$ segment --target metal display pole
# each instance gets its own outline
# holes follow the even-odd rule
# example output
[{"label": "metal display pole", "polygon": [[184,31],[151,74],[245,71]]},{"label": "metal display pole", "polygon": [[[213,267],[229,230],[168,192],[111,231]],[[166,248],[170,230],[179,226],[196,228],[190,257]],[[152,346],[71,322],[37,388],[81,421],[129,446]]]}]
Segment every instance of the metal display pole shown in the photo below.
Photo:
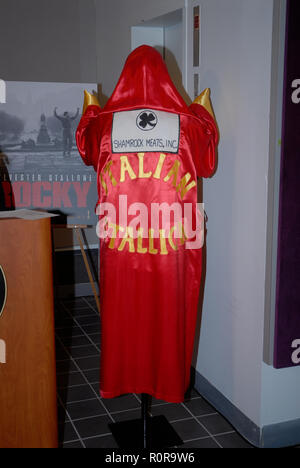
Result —
[{"label": "metal display pole", "polygon": [[142,403],[141,408],[143,424],[143,448],[148,448],[149,434],[149,422],[148,418],[149,418],[148,412],[148,408],[149,398],[147,394],[142,394]]}]

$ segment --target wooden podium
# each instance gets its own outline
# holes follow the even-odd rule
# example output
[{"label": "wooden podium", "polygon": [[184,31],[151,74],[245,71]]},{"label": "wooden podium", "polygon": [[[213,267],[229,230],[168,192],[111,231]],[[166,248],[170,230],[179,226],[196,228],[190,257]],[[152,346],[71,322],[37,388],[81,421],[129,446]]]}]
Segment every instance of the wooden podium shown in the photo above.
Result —
[{"label": "wooden podium", "polygon": [[51,225],[49,218],[32,220],[10,218],[0,220],[0,270],[2,289],[0,310],[0,448],[54,448],[58,447],[57,423],[55,348],[54,330]]}]

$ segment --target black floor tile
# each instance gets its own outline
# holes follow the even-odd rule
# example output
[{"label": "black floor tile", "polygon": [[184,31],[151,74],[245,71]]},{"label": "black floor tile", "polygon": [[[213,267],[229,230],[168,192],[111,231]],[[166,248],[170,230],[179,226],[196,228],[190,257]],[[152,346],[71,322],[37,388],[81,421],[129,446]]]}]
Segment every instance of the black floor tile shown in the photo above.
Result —
[{"label": "black floor tile", "polygon": [[88,334],[89,338],[92,340],[95,345],[100,346],[101,338],[101,334],[99,333],[95,333],[97,334]]},{"label": "black floor tile", "polygon": [[153,406],[151,409],[152,416],[165,415],[169,421],[173,421],[182,419],[191,418],[191,414],[180,404],[166,404],[165,405]]},{"label": "black floor tile", "polygon": [[98,317],[95,315],[89,315],[91,316],[77,317],[75,322],[81,326],[91,325],[95,325],[99,326],[99,321],[100,323],[99,317]]},{"label": "black floor tile", "polygon": [[59,394],[63,402],[71,403],[74,402],[83,401],[96,398],[95,397],[95,395],[93,391],[90,386],[86,384],[87,385],[82,385],[60,389],[59,390]]},{"label": "black floor tile", "polygon": [[97,308],[96,302],[94,296],[90,296],[92,297],[88,297],[84,299],[92,306],[96,308]]},{"label": "black floor tile", "polygon": [[82,449],[83,447],[80,441],[79,440],[77,441],[71,442],[67,442],[63,444],[63,448],[66,449],[64,448],[75,449]]},{"label": "black floor tile", "polygon": [[80,358],[84,357],[93,356],[97,355],[99,352],[95,346],[95,345],[90,344],[86,346],[75,347],[70,349],[70,353],[73,358]]},{"label": "black floor tile", "polygon": [[253,448],[253,446],[244,439],[238,434],[236,433],[231,433],[233,434],[228,434],[217,436],[215,438],[220,444],[223,448]]},{"label": "black floor tile", "polygon": [[184,441],[185,441],[199,437],[208,437],[209,435],[207,431],[199,424],[197,422],[195,419],[189,419],[191,420],[186,420],[172,423],[172,425],[175,430],[182,439]]},{"label": "black floor tile", "polygon": [[212,449],[218,448],[222,448],[210,437],[206,438],[196,440],[189,442],[187,442],[180,446],[180,448],[203,448],[201,449],[208,448],[214,448]]},{"label": "black floor tile", "polygon": [[87,438],[107,434],[111,434],[109,429],[108,424],[111,423],[111,419],[106,415],[104,416],[99,416],[86,419],[82,420],[75,421],[74,423],[78,432],[79,432],[81,438]]},{"label": "black floor tile", "polygon": [[200,395],[197,391],[196,389],[192,388],[191,388],[186,392],[185,397],[185,401],[188,401],[194,398],[198,398]]},{"label": "black floor tile", "polygon": [[136,399],[134,395],[130,394],[128,395],[123,395],[119,397],[111,399],[103,399],[103,402],[105,406],[109,412],[118,412],[124,410],[133,409],[137,409],[141,406],[140,405],[139,401]]},{"label": "black floor tile", "polygon": [[76,325],[73,319],[69,316],[59,316],[59,315],[55,317],[55,324],[56,330],[62,329],[65,328],[71,328],[75,325]]},{"label": "black floor tile", "polygon": [[78,435],[70,422],[68,422],[64,424],[59,424],[58,430],[59,436],[59,440],[60,442],[64,442],[73,441],[78,439]]},{"label": "black floor tile", "polygon": [[72,299],[68,299],[63,301],[63,303],[64,307],[69,308],[85,306],[86,304],[85,300],[81,298],[76,298]]},{"label": "black floor tile", "polygon": [[184,405],[192,412],[194,416],[202,416],[211,414],[216,413],[216,410],[204,400],[200,397],[199,398],[195,398],[188,401],[185,401]]},{"label": "black floor tile", "polygon": [[83,346],[91,344],[87,336],[83,335],[76,337],[72,337],[64,338],[64,346],[69,349],[75,347],[79,346]]},{"label": "black floor tile", "polygon": [[56,335],[63,340],[64,338],[73,336],[75,337],[84,335],[84,334],[83,330],[79,327],[78,326],[74,326],[69,328],[64,328],[56,329]]},{"label": "black floor tile", "polygon": [[62,361],[57,361],[56,364],[56,369],[58,374],[62,373],[73,372],[78,372],[78,368],[76,366],[70,359]]},{"label": "black floor tile", "polygon": [[95,437],[88,439],[84,439],[83,441],[87,449],[88,448],[118,448],[118,446],[114,438],[115,437],[108,435],[110,436]]},{"label": "black floor tile", "polygon": [[72,373],[60,374],[57,376],[57,387],[60,388],[64,388],[73,386],[86,384],[86,382],[84,378],[81,373],[77,372],[76,373]]},{"label": "black floor tile", "polygon": [[115,422],[128,421],[135,420],[141,418],[141,410],[139,409],[133,409],[135,410],[120,411],[122,412],[113,413],[113,415],[112,415],[115,421]]},{"label": "black floor tile", "polygon": [[95,356],[83,358],[79,358],[75,360],[75,361],[81,370],[85,371],[86,370],[91,370],[98,369],[100,366],[100,360],[99,356],[96,356],[95,354]]},{"label": "black floor tile", "polygon": [[69,359],[69,355],[65,348],[64,347],[60,345],[57,345],[56,348],[56,360],[59,361],[67,360]]},{"label": "black floor tile", "polygon": [[55,321],[59,320],[61,318],[70,319],[68,320],[72,319],[69,312],[63,308],[59,308],[55,309]]},{"label": "black floor tile", "polygon": [[95,399],[83,401],[76,403],[69,403],[67,406],[67,410],[69,415],[72,420],[88,418],[89,417],[105,415],[107,414],[105,409],[99,400],[96,397]]},{"label": "black floor tile", "polygon": [[91,386],[99,397],[100,397],[100,395],[99,382],[91,384],[90,383]]},{"label": "black floor tile", "polygon": [[86,296],[84,299],[89,302],[91,302],[95,301],[94,295],[89,295],[91,296]]},{"label": "black floor tile", "polygon": [[215,435],[222,434],[227,432],[234,431],[234,429],[226,419],[224,418],[219,414],[216,414],[207,416],[197,418],[205,427],[208,430],[211,435]]},{"label": "black floor tile", "polygon": [[99,387],[100,371],[100,370],[98,367],[97,369],[91,370],[84,370],[83,372],[89,383],[93,383],[98,384],[98,388]]},{"label": "black floor tile", "polygon": [[90,334],[95,334],[100,332],[100,324],[98,323],[94,323],[96,324],[88,325],[82,325],[82,329],[84,332],[85,333],[89,335]]},{"label": "black floor tile", "polygon": [[65,310],[69,315],[69,316],[73,316],[82,315],[83,312],[86,311],[93,312],[93,309],[88,305],[90,304],[83,303],[81,304],[79,304],[75,305],[66,307]]},{"label": "black floor tile", "polygon": [[[151,397],[150,399],[150,403],[151,407],[153,407],[157,405],[166,404],[167,404],[169,403],[163,400],[156,399],[155,397]],[[141,397],[140,394],[139,396]]]},{"label": "black floor tile", "polygon": [[69,310],[71,311],[70,312],[67,312],[72,315],[76,320],[80,317],[97,317],[97,316],[94,310],[91,308],[87,306],[86,307]]}]

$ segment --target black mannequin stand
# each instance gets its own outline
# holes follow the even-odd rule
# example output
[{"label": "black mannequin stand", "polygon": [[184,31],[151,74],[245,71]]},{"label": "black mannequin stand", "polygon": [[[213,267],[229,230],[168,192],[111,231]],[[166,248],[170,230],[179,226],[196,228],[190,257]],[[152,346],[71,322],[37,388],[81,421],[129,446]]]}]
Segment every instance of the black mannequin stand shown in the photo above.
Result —
[{"label": "black mannequin stand", "polygon": [[149,416],[148,408],[149,406],[149,396],[146,394],[142,394],[141,415],[141,419],[121,422],[110,424],[109,426],[115,439],[118,444],[119,448],[132,448],[158,449],[177,446],[183,444],[183,442],[172,426],[163,415],[153,417]]}]

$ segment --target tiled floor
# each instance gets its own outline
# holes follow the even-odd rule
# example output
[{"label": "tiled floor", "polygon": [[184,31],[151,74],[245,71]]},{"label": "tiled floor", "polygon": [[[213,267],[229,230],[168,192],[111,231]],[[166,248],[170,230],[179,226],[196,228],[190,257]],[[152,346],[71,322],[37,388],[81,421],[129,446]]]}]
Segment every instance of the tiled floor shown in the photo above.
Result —
[{"label": "tiled floor", "polygon": [[[62,301],[56,304],[56,341],[58,384],[60,446],[64,448],[118,448],[107,424],[115,422],[140,418],[140,395],[132,394],[126,395],[113,399],[103,399],[99,396],[100,330],[99,317],[93,297]],[[184,442],[179,448],[252,448],[216,410],[207,403],[193,388],[183,404],[171,404],[152,398],[151,411],[152,416],[165,415]]]}]

